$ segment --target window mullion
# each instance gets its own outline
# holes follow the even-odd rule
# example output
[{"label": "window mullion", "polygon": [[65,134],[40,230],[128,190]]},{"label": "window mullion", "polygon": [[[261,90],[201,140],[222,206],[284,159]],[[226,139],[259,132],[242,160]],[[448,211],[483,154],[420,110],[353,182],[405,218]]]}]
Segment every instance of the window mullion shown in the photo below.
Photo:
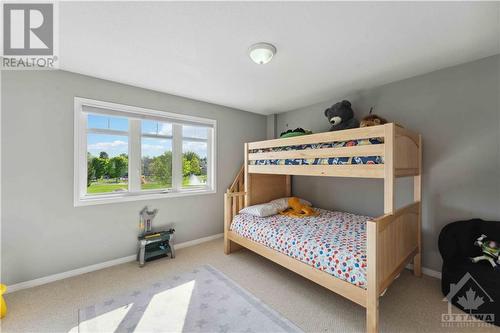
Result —
[{"label": "window mullion", "polygon": [[90,128],[86,130],[88,134],[97,134],[114,135],[127,136],[129,132],[125,131],[116,130],[106,129],[102,129]]},{"label": "window mullion", "polygon": [[182,125],[178,124],[172,124],[172,136],[173,134],[172,143],[172,186],[173,190],[178,191],[181,189],[182,185]]},{"label": "window mullion", "polygon": [[129,118],[129,156],[128,160],[129,190],[131,192],[137,192],[141,190],[141,124],[141,120]]},{"label": "window mullion", "polygon": [[87,149],[87,117],[83,114],[78,114],[78,124],[75,126],[78,126],[78,132],[77,137],[78,143],[77,147],[78,155],[79,174],[78,187],[78,193],[79,197],[84,197],[87,193],[88,184],[87,183],[88,164]]},{"label": "window mullion", "polygon": [[207,149],[207,185],[209,188],[213,188],[214,174],[215,171],[213,167],[214,163],[213,157],[214,155],[213,150],[214,142],[213,129],[209,129],[211,130],[208,130]]}]

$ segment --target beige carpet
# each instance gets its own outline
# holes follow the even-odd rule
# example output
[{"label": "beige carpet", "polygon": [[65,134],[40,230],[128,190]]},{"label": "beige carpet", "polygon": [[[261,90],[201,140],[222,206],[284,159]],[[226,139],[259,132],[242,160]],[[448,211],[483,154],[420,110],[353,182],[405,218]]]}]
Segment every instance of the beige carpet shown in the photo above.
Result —
[{"label": "beige carpet", "polygon": [[[228,256],[223,255],[221,239],[196,246],[179,250],[175,260],[163,259],[149,263],[144,268],[140,268],[134,263],[129,263],[6,295],[9,311],[8,316],[1,321],[2,332],[63,332],[76,331],[78,309],[136,289],[170,275],[182,273],[204,264],[210,264],[228,276],[234,281],[293,322],[306,332],[361,332],[365,330],[365,312],[363,308],[257,255],[247,251],[240,251]],[[381,299],[381,332],[500,332],[500,328],[442,328],[441,323],[441,314],[447,312],[447,304],[443,302],[438,280],[429,277],[417,278],[406,270]]]}]

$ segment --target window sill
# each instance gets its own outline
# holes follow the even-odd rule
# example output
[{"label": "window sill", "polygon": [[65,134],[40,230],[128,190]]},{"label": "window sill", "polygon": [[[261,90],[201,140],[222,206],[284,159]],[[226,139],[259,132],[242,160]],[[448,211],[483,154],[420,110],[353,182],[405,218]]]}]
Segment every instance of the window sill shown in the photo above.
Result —
[{"label": "window sill", "polygon": [[215,189],[194,189],[192,190],[188,190],[167,192],[139,193],[136,194],[132,193],[128,193],[105,195],[99,195],[76,198],[74,202],[75,207],[96,205],[103,204],[119,203],[124,202],[147,200],[162,199],[170,198],[191,196],[213,194],[217,193]]}]

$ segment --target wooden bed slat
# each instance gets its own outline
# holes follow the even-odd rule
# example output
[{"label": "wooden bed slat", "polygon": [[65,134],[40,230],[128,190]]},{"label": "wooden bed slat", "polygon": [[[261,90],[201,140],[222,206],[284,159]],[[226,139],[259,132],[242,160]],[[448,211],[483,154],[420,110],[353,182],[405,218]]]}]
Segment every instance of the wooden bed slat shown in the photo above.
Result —
[{"label": "wooden bed slat", "polygon": [[415,202],[413,203],[408,205],[397,210],[392,214],[386,214],[373,220],[373,222],[376,222],[379,226],[379,232],[382,232],[394,219],[406,214],[418,214],[419,210],[420,202]]},{"label": "wooden bed slat", "polygon": [[243,196],[239,196],[238,200],[238,204],[239,206],[238,211],[244,208],[243,204],[244,200],[244,197]]},{"label": "wooden bed slat", "polygon": [[248,173],[274,174],[291,175],[303,175],[341,177],[377,178],[384,178],[384,164],[359,164],[355,165],[248,165]]},{"label": "wooden bed slat", "polygon": [[329,148],[312,149],[294,150],[274,152],[254,153],[249,153],[248,160],[286,159],[307,158],[305,159],[318,158],[343,157],[362,156],[384,156],[384,144],[375,144],[373,145],[363,145],[347,147]]},{"label": "wooden bed slat", "polygon": [[384,137],[384,125],[380,125],[378,126],[368,127],[337,131],[320,133],[301,136],[288,138],[269,140],[248,143],[248,149],[256,149],[298,145],[330,142],[339,141],[347,141],[359,139],[365,139],[379,137]]},{"label": "wooden bed slat", "polygon": [[236,200],[232,200],[232,213],[234,217],[237,213],[238,212],[237,207],[237,202]]}]

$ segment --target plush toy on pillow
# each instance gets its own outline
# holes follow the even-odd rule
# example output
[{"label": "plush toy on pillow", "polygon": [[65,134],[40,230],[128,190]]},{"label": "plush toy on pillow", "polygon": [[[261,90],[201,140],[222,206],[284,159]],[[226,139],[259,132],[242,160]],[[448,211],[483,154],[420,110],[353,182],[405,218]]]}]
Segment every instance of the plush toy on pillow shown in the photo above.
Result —
[{"label": "plush toy on pillow", "polygon": [[311,206],[301,203],[300,199],[296,197],[292,197],[288,199],[288,205],[289,207],[283,211],[280,212],[280,214],[292,217],[300,217],[315,216],[319,215],[319,212],[315,211]]},{"label": "plush toy on pillow", "polygon": [[500,243],[496,241],[487,238],[487,236],[483,234],[476,240],[474,244],[480,247],[482,251],[483,255],[472,258],[471,259],[472,262],[476,263],[483,260],[487,260],[492,266],[495,270],[500,270]]}]

